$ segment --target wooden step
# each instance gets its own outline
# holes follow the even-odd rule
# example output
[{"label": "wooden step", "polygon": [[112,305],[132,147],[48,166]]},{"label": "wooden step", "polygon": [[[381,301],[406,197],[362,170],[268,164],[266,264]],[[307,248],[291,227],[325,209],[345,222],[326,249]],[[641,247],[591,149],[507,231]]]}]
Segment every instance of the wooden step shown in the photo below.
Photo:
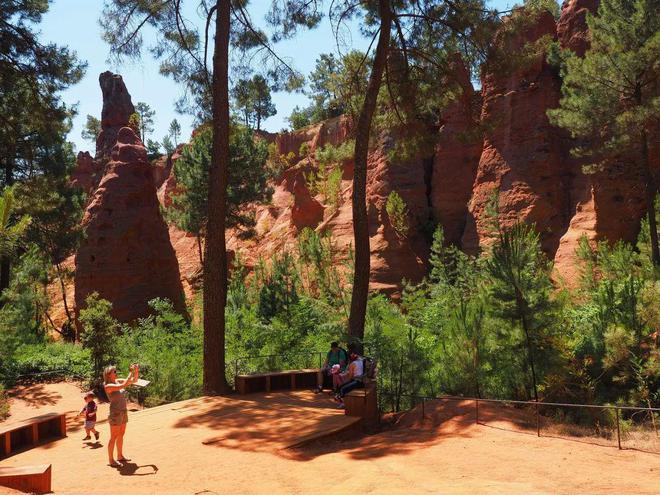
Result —
[{"label": "wooden step", "polygon": [[38,465],[15,467],[0,467],[0,486],[11,488],[30,493],[44,494],[51,492],[51,464]]}]

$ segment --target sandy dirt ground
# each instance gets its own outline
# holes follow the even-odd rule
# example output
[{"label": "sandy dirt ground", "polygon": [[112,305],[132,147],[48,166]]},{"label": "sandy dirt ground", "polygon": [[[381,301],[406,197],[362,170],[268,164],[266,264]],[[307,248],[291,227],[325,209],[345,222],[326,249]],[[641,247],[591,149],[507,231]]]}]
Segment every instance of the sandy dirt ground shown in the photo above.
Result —
[{"label": "sandy dirt ground", "polygon": [[[73,427],[76,423],[75,416],[85,405],[82,396],[83,392],[77,382],[60,382],[58,383],[41,383],[18,386],[9,391],[10,403],[10,415],[4,422],[8,424],[51,412],[66,412],[68,420]],[[99,420],[107,419],[107,405],[100,404],[97,416]],[[78,422],[82,423],[82,417]]]},{"label": "sandy dirt ground", "polygon": [[119,469],[106,466],[107,425],[102,426],[101,442],[82,442],[78,433],[4,459],[0,466],[18,466],[48,462],[53,464],[53,489],[55,494],[271,494],[418,494],[484,493],[489,494],[555,494],[559,493],[656,494],[660,492],[660,454],[612,448],[558,438],[537,437],[512,422],[489,420],[487,411],[482,412],[488,426],[475,424],[471,406],[463,403],[427,405],[425,420],[413,413],[401,418],[397,426],[376,434],[343,433],[341,440],[327,440],[296,449],[285,448],[302,437],[350,424],[327,398],[305,391],[277,394],[195,399],[130,414],[124,452],[132,459]]}]

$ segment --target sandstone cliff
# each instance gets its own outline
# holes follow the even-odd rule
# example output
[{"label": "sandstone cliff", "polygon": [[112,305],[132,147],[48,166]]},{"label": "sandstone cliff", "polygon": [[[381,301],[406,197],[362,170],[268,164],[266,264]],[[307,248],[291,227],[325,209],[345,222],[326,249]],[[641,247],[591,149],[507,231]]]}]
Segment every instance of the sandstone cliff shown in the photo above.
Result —
[{"label": "sandstone cliff", "polygon": [[[458,58],[454,60],[455,80],[437,82],[457,85],[457,98],[442,114],[433,155],[401,161],[390,157],[397,135],[382,134],[369,154],[367,194],[371,252],[371,289],[397,294],[404,279],[418,281],[426,274],[430,239],[429,225],[442,224],[447,241],[475,254],[490,242],[488,206],[495,204],[499,222],[506,227],[520,220],[536,224],[544,250],[555,263],[558,280],[575,286],[579,275],[579,262],[574,252],[582,235],[591,241],[634,240],[644,213],[643,184],[638,175],[621,172],[635,157],[616,157],[622,166],[599,174],[585,175],[582,163],[568,153],[576,143],[563,131],[550,125],[545,112],[559,104],[561,82],[559,74],[540,54],[520,66],[501,71],[492,63],[483,72],[481,91],[473,89],[468,71]],[[97,142],[96,157],[81,153],[71,182],[93,193],[85,219],[89,235],[76,260],[76,302],[79,307],[85,294],[94,289],[112,300],[124,321],[146,312],[146,300],[157,295],[171,298],[182,308],[182,289],[189,298],[200,283],[199,247],[195,237],[163,224],[155,198],[166,206],[177,186],[173,166],[181,150],[149,168],[142,144],[131,130],[125,127],[134,107],[120,77],[106,72],[100,77],[104,95],[103,130]],[[251,205],[256,217],[256,236],[248,240],[228,231],[228,250],[238,253],[249,268],[261,257],[267,259],[284,250],[294,250],[299,232],[306,227],[331,234],[341,257],[346,257],[353,242],[351,202],[353,169],[350,159],[338,165],[343,172],[337,201],[331,201],[310,188],[309,174],[319,167],[312,155],[326,144],[339,145],[351,137],[350,121],[340,116],[297,131],[263,135],[290,163],[272,183],[274,194],[269,205]],[[565,0],[558,22],[546,13],[530,21],[526,30],[512,37],[500,32],[493,42],[506,51],[517,51],[545,36],[582,55],[589,45],[585,14],[596,7],[598,0]],[[407,203],[409,234],[402,238],[391,226],[385,207],[388,195],[395,190]],[[660,170],[658,150],[653,148],[653,166]],[[310,155],[301,157],[301,144],[306,143]]]}]

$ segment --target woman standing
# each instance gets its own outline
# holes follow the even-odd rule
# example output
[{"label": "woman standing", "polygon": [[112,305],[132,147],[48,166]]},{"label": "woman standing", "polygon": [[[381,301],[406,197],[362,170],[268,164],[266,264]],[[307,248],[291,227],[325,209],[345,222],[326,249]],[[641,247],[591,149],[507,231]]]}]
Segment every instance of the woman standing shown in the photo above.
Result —
[{"label": "woman standing", "polygon": [[[103,375],[105,392],[109,399],[110,406],[109,411],[108,421],[110,425],[110,438],[108,442],[108,455],[109,461],[108,465],[112,467],[120,467],[119,462],[124,462],[129,460],[124,457],[123,452],[123,439],[128,420],[127,409],[127,404],[125,394],[125,388],[133,383],[137,382],[139,375],[139,367],[136,363],[130,366],[129,376],[124,380],[117,378],[117,371],[115,366],[109,366],[105,368]],[[113,455],[115,443],[116,444],[118,457],[116,462]]]}]

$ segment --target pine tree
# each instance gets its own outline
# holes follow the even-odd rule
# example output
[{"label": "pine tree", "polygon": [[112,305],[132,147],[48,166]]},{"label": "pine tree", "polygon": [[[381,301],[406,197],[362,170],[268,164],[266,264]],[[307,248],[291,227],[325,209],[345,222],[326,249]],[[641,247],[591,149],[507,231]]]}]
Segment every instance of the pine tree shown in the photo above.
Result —
[{"label": "pine tree", "polygon": [[181,135],[181,127],[177,119],[173,119],[169,125],[168,134],[169,138],[173,141],[175,149],[179,143],[179,139]]},{"label": "pine tree", "polygon": [[65,282],[70,275],[61,263],[76,250],[83,234],[81,222],[83,214],[84,196],[81,190],[71,188],[66,178],[39,177],[16,185],[17,199],[16,205],[17,213],[30,216],[33,220],[26,231],[26,242],[32,243],[38,247],[50,265],[55,267],[56,277],[59,283],[67,322],[64,329],[53,328],[67,338],[72,338],[74,330],[73,319],[66,296]]},{"label": "pine tree", "polygon": [[646,199],[653,263],[660,267],[660,254],[654,204],[657,186],[649,160],[649,142],[657,132],[660,121],[660,64],[660,5],[657,0],[601,0],[597,15],[587,14],[591,45],[582,59],[572,52],[564,53],[562,96],[559,108],[547,112],[552,122],[570,131],[574,137],[586,138],[588,144],[573,151],[578,155],[589,157],[597,170],[607,173],[609,169],[620,166],[621,160],[615,159],[622,154],[637,158],[628,164],[626,174],[635,175],[640,171],[646,186]]},{"label": "pine tree", "polygon": [[496,311],[503,319],[513,321],[519,324],[524,336],[531,377],[534,399],[538,402],[538,367],[539,349],[545,346],[544,338],[548,333],[548,317],[552,309],[550,294],[552,290],[548,264],[540,248],[538,235],[531,226],[519,223],[509,229],[500,230],[498,239],[493,247],[491,256],[488,260],[487,267],[491,278],[490,293],[496,304]]},{"label": "pine tree", "polygon": [[[200,260],[202,263],[201,240],[205,236],[208,214],[208,202],[209,170],[211,162],[212,144],[212,131],[208,125],[198,130],[188,146],[184,147],[180,158],[175,162],[174,169],[178,187],[172,196],[172,205],[165,210],[169,219],[182,229],[197,236]],[[226,222],[227,227],[250,228],[254,226],[254,217],[246,212],[245,205],[252,203],[267,202],[273,191],[267,186],[268,174],[265,165],[268,152],[265,141],[255,140],[251,131],[241,126],[234,126],[230,138],[230,160],[229,169],[230,175]]]},{"label": "pine tree", "polygon": [[235,107],[242,116],[244,121],[245,126],[260,130],[262,121],[276,114],[276,109],[271,99],[271,92],[266,80],[263,76],[257,74],[251,79],[240,79],[232,90],[232,95]]},{"label": "pine tree", "polygon": [[82,131],[81,132],[81,136],[82,138],[91,142],[95,145],[97,138],[101,131],[101,124],[100,120],[95,117],[91,115],[87,115],[86,122]]},{"label": "pine tree", "polygon": [[[111,46],[111,51],[116,57],[128,56],[139,57],[142,44],[141,30],[148,24],[158,30],[161,35],[161,44],[152,52],[162,60],[161,72],[186,86],[188,98],[183,98],[179,103],[179,109],[189,111],[204,121],[211,121],[213,129],[212,158],[209,173],[207,230],[204,260],[204,389],[208,394],[227,393],[229,389],[225,375],[225,309],[227,297],[227,258],[225,236],[226,203],[230,154],[229,75],[229,57],[230,39],[238,50],[246,53],[257,48],[262,49],[266,56],[262,61],[274,83],[293,85],[300,82],[300,78],[274,51],[267,35],[255,26],[246,10],[247,2],[232,3],[226,0],[199,3],[176,0],[108,0],[103,13],[104,38]],[[274,41],[293,37],[300,26],[311,28],[320,20],[316,1],[292,0],[281,4],[273,1],[267,21],[277,29],[270,38]],[[192,3],[197,6],[204,29],[198,31],[183,15],[184,9]],[[212,56],[212,66],[208,64],[209,52]],[[252,57],[242,57],[249,61]]]},{"label": "pine tree", "polygon": [[154,121],[155,111],[147,104],[143,102],[138,102],[135,106],[135,111],[139,117],[138,121],[139,131],[140,137],[143,143],[147,143],[147,136],[154,131]]},{"label": "pine tree", "polygon": [[[37,26],[48,9],[49,2],[42,0],[27,0],[19,2],[12,0],[0,0],[0,116],[0,174],[0,186],[9,186],[20,180],[40,175],[63,176],[70,165],[63,155],[68,145],[64,139],[70,128],[70,118],[75,112],[61,101],[60,92],[79,81],[84,73],[85,65],[77,60],[76,55],[66,48],[51,43],[45,44],[40,41]],[[11,260],[4,256],[0,261],[0,292],[9,286]]]}]

